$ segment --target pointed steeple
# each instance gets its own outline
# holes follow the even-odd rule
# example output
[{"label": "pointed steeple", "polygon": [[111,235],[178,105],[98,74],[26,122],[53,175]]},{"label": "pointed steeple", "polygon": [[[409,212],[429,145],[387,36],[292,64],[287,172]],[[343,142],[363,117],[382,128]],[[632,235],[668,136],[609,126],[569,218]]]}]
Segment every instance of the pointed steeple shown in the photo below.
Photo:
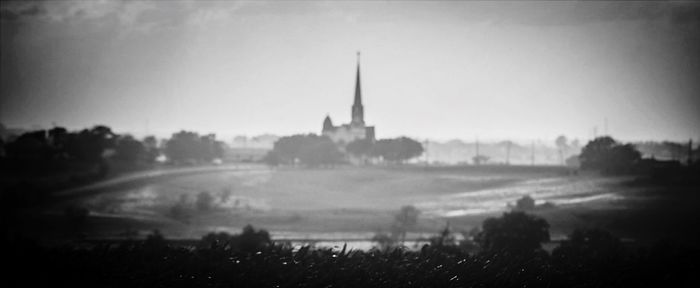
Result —
[{"label": "pointed steeple", "polygon": [[357,55],[357,61],[356,82],[354,102],[353,106],[354,105],[362,105],[361,96],[361,90],[360,69],[360,53],[358,50]]},{"label": "pointed steeple", "polygon": [[357,55],[357,62],[356,83],[354,101],[352,107],[352,119],[351,124],[355,126],[364,126],[363,108],[361,96],[361,92],[360,69],[360,53],[358,50]]},{"label": "pointed steeple", "polygon": [[331,119],[329,115],[327,115],[324,120],[323,125],[322,133],[323,132],[330,131],[334,129],[334,127]]}]

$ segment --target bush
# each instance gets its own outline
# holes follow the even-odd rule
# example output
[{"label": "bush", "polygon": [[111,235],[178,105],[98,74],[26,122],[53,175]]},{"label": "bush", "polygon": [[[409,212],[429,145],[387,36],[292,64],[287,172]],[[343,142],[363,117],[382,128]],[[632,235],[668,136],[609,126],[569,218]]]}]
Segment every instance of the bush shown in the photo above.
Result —
[{"label": "bush", "polygon": [[531,197],[528,195],[526,195],[517,200],[516,204],[516,208],[517,210],[526,211],[534,210],[535,208],[535,200]]},{"label": "bush", "polygon": [[549,225],[546,220],[538,217],[526,214],[523,212],[516,211],[505,213],[499,218],[489,218],[484,221],[482,225],[482,231],[475,238],[475,240],[485,252],[494,253],[523,254],[529,254],[537,251],[541,249],[541,243],[545,242],[550,240],[549,231]]},{"label": "bush", "polygon": [[241,235],[231,235],[225,232],[213,233],[209,233],[200,240],[199,247],[215,249],[220,249],[234,251],[238,251],[250,253],[261,251],[272,244],[271,238],[266,230],[256,230],[252,225],[248,225],[243,228]]},{"label": "bush", "polygon": [[641,153],[636,150],[632,144],[620,144],[612,138],[608,136],[604,136],[595,139],[586,144],[579,157],[582,169],[599,170],[605,173],[623,173],[630,172],[635,164],[641,159]]}]

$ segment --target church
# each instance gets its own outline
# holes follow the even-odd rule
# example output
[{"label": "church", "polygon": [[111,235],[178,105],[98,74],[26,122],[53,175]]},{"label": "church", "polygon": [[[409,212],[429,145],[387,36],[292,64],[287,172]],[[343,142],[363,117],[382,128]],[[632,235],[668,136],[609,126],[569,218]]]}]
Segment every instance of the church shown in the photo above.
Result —
[{"label": "church", "polygon": [[351,122],[347,124],[343,124],[339,126],[334,126],[330,117],[331,116],[326,116],[323,123],[322,135],[327,136],[335,143],[341,146],[344,146],[353,141],[361,139],[368,139],[371,141],[375,141],[375,131],[374,126],[367,126],[364,121],[364,108],[362,104],[362,98],[360,76],[360,70],[359,51],[357,54],[357,67],[354,100],[351,110]]}]

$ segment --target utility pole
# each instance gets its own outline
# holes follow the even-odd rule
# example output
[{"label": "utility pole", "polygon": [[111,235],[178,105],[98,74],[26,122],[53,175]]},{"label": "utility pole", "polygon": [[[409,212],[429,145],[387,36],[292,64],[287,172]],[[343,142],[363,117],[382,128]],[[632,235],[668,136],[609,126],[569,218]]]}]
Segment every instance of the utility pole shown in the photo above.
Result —
[{"label": "utility pole", "polygon": [[535,162],[535,142],[533,139],[531,146],[531,166],[534,166]]}]

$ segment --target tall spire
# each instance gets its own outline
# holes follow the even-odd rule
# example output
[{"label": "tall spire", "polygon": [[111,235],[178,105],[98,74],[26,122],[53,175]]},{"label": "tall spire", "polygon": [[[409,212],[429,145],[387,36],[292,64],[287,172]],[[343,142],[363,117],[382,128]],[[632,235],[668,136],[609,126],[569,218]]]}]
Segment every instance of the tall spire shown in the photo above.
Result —
[{"label": "tall spire", "polygon": [[358,50],[357,55],[357,63],[356,82],[354,102],[353,106],[354,105],[362,105],[361,96],[361,91],[360,70],[360,53]]},{"label": "tall spire", "polygon": [[360,53],[358,50],[357,55],[357,62],[356,83],[354,101],[352,107],[352,120],[351,124],[360,126],[364,126],[363,107],[361,97],[361,93],[360,70]]}]

